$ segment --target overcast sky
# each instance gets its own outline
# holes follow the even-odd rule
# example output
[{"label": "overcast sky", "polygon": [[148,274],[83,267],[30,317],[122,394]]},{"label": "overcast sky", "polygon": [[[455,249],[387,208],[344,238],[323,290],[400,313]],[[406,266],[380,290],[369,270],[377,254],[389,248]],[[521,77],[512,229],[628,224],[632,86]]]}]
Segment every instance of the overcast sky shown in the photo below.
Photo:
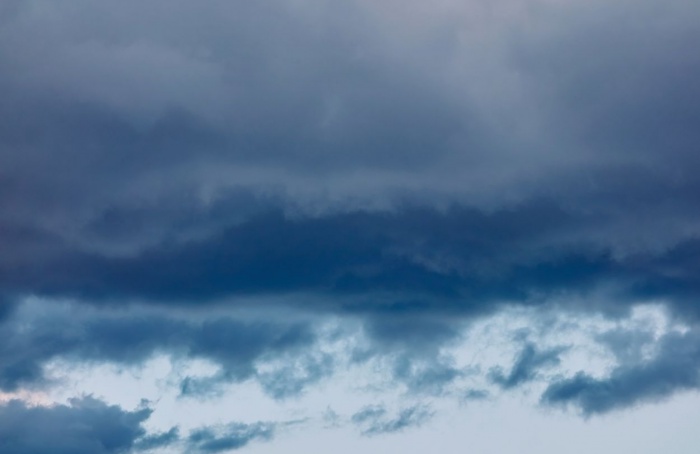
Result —
[{"label": "overcast sky", "polygon": [[219,453],[428,453],[695,453],[700,442],[700,155],[700,4],[695,0],[434,0],[356,0],[182,1],[3,0],[0,4],[0,451],[14,454]]}]

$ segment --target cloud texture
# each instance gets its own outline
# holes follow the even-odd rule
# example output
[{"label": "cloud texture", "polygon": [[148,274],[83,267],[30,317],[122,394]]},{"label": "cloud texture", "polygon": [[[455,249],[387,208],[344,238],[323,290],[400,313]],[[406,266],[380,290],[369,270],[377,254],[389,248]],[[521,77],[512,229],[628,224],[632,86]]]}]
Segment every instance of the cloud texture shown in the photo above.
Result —
[{"label": "cloud texture", "polygon": [[[699,206],[700,80],[700,5],[690,0],[675,0],[661,7],[653,1],[437,1],[298,1],[246,2],[123,1],[118,3],[31,1],[4,1],[0,10],[0,286],[0,389],[6,392],[52,388],[57,383],[46,370],[56,362],[138,366],[161,354],[177,362],[208,360],[218,371],[207,377],[180,377],[176,385],[184,397],[199,399],[251,380],[276,401],[297,397],[347,367],[380,363],[394,383],[419,396],[489,395],[522,388],[539,390],[541,405],[572,406],[588,417],[698,389],[700,225]],[[141,425],[149,411],[128,412],[92,398],[80,398],[65,406],[32,408],[15,399],[1,406],[7,452],[45,452],[53,432],[67,435],[51,452],[115,452],[162,447],[176,439],[182,448],[217,453],[271,438],[275,427],[253,422],[179,435],[175,432],[146,435]],[[576,339],[540,345],[536,337],[511,342],[516,351],[512,365],[461,365],[448,353],[478,321],[516,311],[532,311],[538,317],[596,318],[619,326],[642,304],[659,306],[674,328],[652,335],[643,329],[588,333],[613,358],[601,375],[583,367],[561,370],[578,350]],[[366,434],[390,433],[425,422],[432,412],[412,403],[391,417],[382,406],[359,409],[349,418]],[[489,391],[454,386],[478,374]],[[37,420],[49,421],[34,441],[21,437]],[[75,434],[74,427],[94,417],[104,425]]]}]

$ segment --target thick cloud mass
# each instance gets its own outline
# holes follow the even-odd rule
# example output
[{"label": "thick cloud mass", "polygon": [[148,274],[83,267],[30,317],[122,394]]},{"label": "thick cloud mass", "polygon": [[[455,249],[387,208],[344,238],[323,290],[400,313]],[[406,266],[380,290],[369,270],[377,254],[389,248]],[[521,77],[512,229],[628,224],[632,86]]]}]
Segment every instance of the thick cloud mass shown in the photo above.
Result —
[{"label": "thick cloud mass", "polygon": [[657,351],[652,359],[637,358],[633,360],[628,359],[612,370],[609,376],[604,378],[595,378],[580,372],[573,377],[554,382],[547,388],[542,397],[544,403],[555,405],[572,403],[578,406],[585,415],[604,413],[614,409],[629,407],[644,401],[660,400],[679,390],[700,389],[700,368],[697,363],[700,358],[700,344],[697,331],[684,334],[670,333],[657,341]]},{"label": "thick cloud mass", "polygon": [[[588,416],[698,388],[698,350],[700,242],[700,158],[696,150],[700,141],[700,3],[689,0],[659,2],[622,0],[425,2],[384,0],[236,2],[29,0],[0,3],[0,389],[12,392],[53,385],[45,369],[51,362],[138,365],[160,353],[176,360],[206,359],[219,369],[212,377],[185,377],[179,384],[182,395],[199,397],[251,378],[276,400],[297,395],[335,372],[339,353],[322,349],[312,315],[336,317],[347,325],[356,323],[366,344],[349,348],[347,365],[363,365],[380,357],[393,380],[417,396],[441,396],[466,373],[444,352],[472,322],[516,309],[623,320],[640,304],[659,304],[686,333],[664,332],[651,359],[621,353],[621,336],[598,340],[617,356],[606,376],[582,372],[551,377],[541,371],[560,366],[570,349],[527,343],[508,370],[489,369],[487,382],[500,392],[547,381],[541,403],[574,406]],[[48,410],[13,402],[1,407],[16,434],[28,433],[34,418],[66,421],[94,411],[117,419],[126,430],[114,440],[65,428],[66,442],[51,452],[122,452],[144,435],[140,427],[148,412],[125,412],[87,398]],[[139,439],[144,450],[178,440],[199,452],[219,452],[271,437],[274,426],[246,425],[193,433],[186,439],[170,431]],[[364,434],[391,432],[426,421],[430,412],[419,405],[388,417],[385,408],[371,407],[352,416]],[[43,452],[44,445],[23,445],[31,439],[8,438],[8,452]],[[31,298],[39,298],[52,309],[27,312]],[[461,394],[483,398],[489,391],[472,389]]]},{"label": "thick cloud mass", "polygon": [[27,407],[25,403],[16,400],[0,405],[0,449],[4,452],[18,454],[41,454],[46,453],[69,454],[105,454],[130,452],[136,440],[145,435],[146,431],[141,424],[150,417],[151,410],[145,409],[128,412],[116,406],[110,406],[99,400],[89,397],[71,400],[69,404],[52,407]]},{"label": "thick cloud mass", "polygon": [[[232,294],[301,291],[410,294],[431,308],[458,304],[465,312],[478,312],[495,300],[525,301],[560,290],[585,290],[615,282],[634,285],[633,298],[649,295],[677,300],[696,296],[690,267],[695,256],[676,252],[695,249],[698,161],[695,157],[698,94],[692,81],[700,70],[700,60],[688,45],[698,34],[698,7],[679,0],[658,15],[651,4],[547,5],[523,12],[518,23],[500,10],[515,6],[500,1],[485,26],[483,4],[444,5],[440,13],[415,5],[400,16],[387,14],[386,5],[355,2],[332,6],[322,1],[263,5],[174,5],[159,1],[96,5],[76,0],[61,6],[37,0],[5,8],[0,49],[2,109],[0,203],[0,230],[8,245],[0,263],[2,293],[199,302]],[[436,302],[448,295],[460,303]]]},{"label": "thick cloud mass", "polygon": [[300,322],[281,323],[237,320],[228,317],[210,318],[199,321],[166,316],[157,313],[145,314],[137,311],[129,313],[89,313],[76,315],[79,309],[70,306],[43,314],[48,308],[39,306],[33,314],[19,314],[0,325],[0,331],[4,340],[0,353],[0,390],[14,391],[24,386],[39,386],[49,384],[51,378],[44,375],[44,366],[52,360],[60,360],[93,363],[109,362],[129,366],[137,366],[158,354],[170,355],[176,359],[206,359],[220,367],[219,373],[207,383],[187,378],[183,384],[183,394],[189,394],[207,391],[219,382],[238,382],[256,376],[256,362],[280,358],[287,354],[309,361],[301,369],[308,374],[298,377],[278,371],[272,371],[278,375],[276,386],[269,385],[271,393],[282,396],[301,391],[305,382],[312,383],[324,375],[324,371],[315,369],[316,364],[302,352],[314,344],[315,334],[308,324]]},{"label": "thick cloud mass", "polygon": [[57,405],[50,407],[38,406],[32,407],[19,400],[12,400],[0,405],[0,448],[5,452],[16,454],[42,454],[46,453],[69,454],[106,454],[151,452],[156,449],[182,446],[186,452],[211,453],[224,452],[241,448],[255,440],[270,440],[274,435],[275,430],[280,423],[261,422],[249,424],[235,422],[222,426],[197,428],[181,439],[177,426],[164,433],[148,434],[142,425],[149,419],[153,410],[145,408],[127,412],[118,406],[111,406],[98,399],[89,396],[71,399],[68,405]]}]

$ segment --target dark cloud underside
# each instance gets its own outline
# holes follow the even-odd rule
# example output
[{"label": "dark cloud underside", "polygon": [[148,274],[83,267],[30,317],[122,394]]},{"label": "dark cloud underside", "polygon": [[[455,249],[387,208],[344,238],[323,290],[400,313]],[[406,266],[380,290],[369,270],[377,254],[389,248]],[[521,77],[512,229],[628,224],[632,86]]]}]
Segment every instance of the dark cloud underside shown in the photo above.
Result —
[{"label": "dark cloud underside", "polygon": [[71,400],[69,404],[47,408],[43,407],[29,407],[23,402],[16,400],[0,405],[0,448],[3,452],[19,454],[38,454],[51,452],[58,454],[105,454],[129,452],[134,445],[135,441],[147,433],[142,425],[150,416],[152,410],[146,409],[129,412],[115,406],[110,406],[99,400],[89,397]]},{"label": "dark cloud underside", "polygon": [[[37,312],[48,311],[47,315],[41,314],[19,315],[4,322],[0,327],[4,341],[0,351],[0,389],[14,391],[23,387],[45,386],[51,383],[51,377],[45,377],[44,366],[53,360],[99,364],[107,362],[136,367],[157,354],[169,355],[176,359],[206,359],[219,366],[220,370],[208,386],[199,385],[200,392],[206,392],[213,384],[243,381],[256,376],[256,362],[283,357],[288,354],[294,357],[308,358],[303,352],[315,343],[316,338],[313,328],[306,323],[297,322],[280,323],[236,320],[229,317],[209,318],[199,321],[182,319],[160,314],[148,314],[139,312],[74,315],[75,307],[54,311],[41,306]],[[291,387],[286,394],[300,391],[304,381],[313,382],[324,375],[324,370],[316,370],[312,357],[304,369],[310,373],[302,377],[287,376],[278,378],[276,387],[270,384],[270,390],[285,396],[284,387]],[[195,393],[198,383],[197,379],[185,379],[183,392],[187,394]]]},{"label": "dark cloud underside", "polygon": [[[156,355],[212,361],[220,370],[213,377],[183,379],[182,395],[201,396],[224,384],[254,379],[275,399],[296,395],[335,371],[336,358],[318,348],[318,327],[308,314],[339,316],[347,324],[358,322],[368,344],[349,353],[353,365],[386,356],[391,377],[415,394],[439,396],[465,373],[441,353],[469,322],[513,308],[531,308],[620,319],[641,303],[661,304],[687,334],[665,333],[652,360],[634,356],[646,336],[613,335],[597,341],[610,347],[618,362],[604,378],[582,373],[549,381],[542,403],[576,406],[588,416],[698,388],[697,338],[700,256],[699,182],[700,104],[700,5],[692,0],[589,2],[438,2],[440,7],[410,1],[398,8],[393,2],[173,2],[161,0],[111,2],[29,0],[0,3],[0,373],[0,389],[11,391],[51,384],[44,367],[53,361],[138,365]],[[113,452],[168,443],[178,437],[176,432],[142,437],[147,411],[129,412],[87,398],[49,409],[30,408],[15,400],[1,408],[8,437],[3,452],[45,452],[49,437],[65,434],[50,452]],[[540,371],[557,365],[566,351],[533,343],[517,354],[508,373],[494,368],[489,376],[496,388],[513,389],[543,378]],[[205,428],[181,440],[193,450],[215,453],[272,437],[274,424]],[[374,406],[352,417],[365,434],[391,432],[424,423],[431,411],[412,406],[393,416]],[[74,430],[89,414],[120,430],[118,438]],[[34,297],[55,309],[26,318],[24,309]],[[283,364],[272,371],[258,371],[257,364],[274,358]],[[228,311],[269,316],[270,320],[228,316]],[[36,439],[25,436],[37,419],[42,421]]]}]

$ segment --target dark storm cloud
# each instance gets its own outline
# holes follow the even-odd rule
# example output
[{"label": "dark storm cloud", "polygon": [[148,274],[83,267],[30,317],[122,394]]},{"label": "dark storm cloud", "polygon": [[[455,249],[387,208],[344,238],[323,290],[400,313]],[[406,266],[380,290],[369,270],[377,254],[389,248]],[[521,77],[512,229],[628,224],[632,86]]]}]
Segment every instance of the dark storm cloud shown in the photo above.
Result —
[{"label": "dark storm cloud", "polygon": [[4,319],[10,316],[14,311],[17,305],[16,302],[13,301],[0,295],[0,323],[2,323]]},{"label": "dark storm cloud", "polygon": [[[676,1],[660,12],[652,2],[635,3],[619,2],[606,9],[606,18],[601,17],[599,9],[580,6],[569,8],[555,8],[545,29],[536,43],[526,41],[517,46],[518,59],[533,83],[551,106],[553,115],[565,115],[566,121],[559,122],[582,151],[623,156],[633,170],[635,164],[643,164],[637,169],[648,171],[647,177],[660,176],[667,171],[675,171],[679,189],[691,181],[684,181],[700,162],[691,150],[700,139],[696,124],[698,116],[697,102],[700,97],[700,90],[690,79],[700,72],[700,57],[691,51],[692,45],[688,38],[697,37],[700,32],[696,20],[700,14],[697,4],[686,1]],[[617,187],[645,193],[643,182],[623,179]],[[653,162],[661,167],[647,167]],[[562,39],[551,40],[554,35]]]},{"label": "dark storm cloud", "polygon": [[351,421],[356,425],[360,427],[363,435],[370,436],[398,432],[411,427],[419,427],[431,419],[434,413],[425,406],[417,405],[405,408],[401,410],[392,417],[383,405],[367,406],[356,413],[351,417]]},{"label": "dark storm cloud", "polygon": [[[405,310],[432,310],[443,304],[445,310],[478,313],[485,311],[493,300],[527,300],[532,292],[580,291],[623,270],[608,255],[607,251],[570,244],[550,245],[547,236],[566,235],[566,231],[577,219],[551,204],[538,202],[491,213],[456,206],[443,213],[427,208],[409,208],[393,213],[347,213],[314,218],[288,218],[279,213],[259,216],[205,239],[173,244],[165,243],[145,250],[133,257],[118,258],[82,253],[45,261],[40,268],[18,267],[5,271],[5,285],[16,292],[39,292],[55,296],[66,295],[102,299],[135,297],[169,301],[197,302],[230,295],[308,291],[355,296],[353,305],[346,310],[401,312]],[[382,292],[390,296],[384,305],[375,303],[376,299],[358,297]]]},{"label": "dark storm cloud", "polygon": [[[648,359],[634,355],[618,355],[622,362],[605,377],[597,378],[581,372],[572,377],[551,383],[542,396],[542,402],[549,405],[573,405],[585,415],[590,416],[630,407],[643,403],[662,400],[679,391],[700,389],[700,368],[697,363],[700,358],[700,340],[696,329],[684,333],[670,332],[651,345],[656,349],[652,358]],[[630,345],[639,343],[648,344],[650,339],[644,337],[640,338],[631,332],[632,339],[626,339],[622,336],[617,336],[614,341],[618,350],[629,351]]]},{"label": "dark storm cloud", "polygon": [[[410,208],[394,213],[358,213],[290,218],[278,213],[257,217],[204,240],[160,245],[134,257],[112,258],[83,254],[45,263],[41,269],[15,268],[4,275],[18,291],[42,290],[47,296],[69,295],[112,305],[122,299],[154,301],[164,310],[172,303],[194,307],[216,303],[215,298],[305,292],[322,298],[287,297],[287,301],[301,309],[362,316],[369,345],[353,353],[357,363],[376,357],[388,361],[392,376],[411,393],[441,394],[466,372],[438,353],[441,347],[459,339],[460,322],[471,317],[485,315],[514,304],[547,305],[552,297],[569,310],[601,311],[609,315],[621,314],[639,301],[665,299],[678,314],[698,315],[692,298],[699,293],[692,274],[695,258],[692,241],[656,255],[614,257],[612,252],[567,240],[571,225],[585,226],[589,220],[569,214],[547,202],[489,213],[457,207],[441,212],[425,208]],[[309,326],[286,327],[290,337],[278,339],[275,324],[248,325],[230,320],[209,320],[197,326],[170,317],[103,317],[67,320],[70,331],[40,320],[36,332],[16,334],[12,322],[6,323],[5,364],[0,375],[5,390],[44,381],[42,364],[57,357],[81,361],[138,363],[158,352],[209,359],[222,368],[214,377],[186,378],[182,383],[182,395],[197,396],[218,392],[224,384],[255,377],[268,394],[279,399],[295,395],[332,373],[335,364],[331,356],[308,352],[290,357],[288,366],[258,375],[253,364],[263,353],[314,344]],[[491,376],[506,389],[530,380],[539,368],[555,361],[556,353],[525,350],[510,373]],[[612,298],[600,302],[591,295],[612,285]],[[564,236],[554,248],[551,237]]]},{"label": "dark storm cloud", "polygon": [[[43,305],[37,310],[38,314],[20,315],[7,320],[0,326],[3,342],[0,348],[0,388],[10,391],[25,387],[46,385],[50,378],[44,375],[44,365],[51,360],[59,359],[75,362],[100,363],[106,362],[127,365],[138,365],[158,353],[171,355],[175,358],[197,358],[210,360],[221,369],[210,381],[210,385],[242,381],[256,376],[256,362],[265,359],[307,357],[301,353],[316,342],[312,326],[301,322],[281,323],[237,320],[226,317],[209,317],[201,321],[180,319],[166,315],[140,313],[136,310],[129,313],[103,313],[75,314],[76,308],[57,310]],[[318,364],[300,364],[299,372],[302,376],[289,376],[287,384],[278,376],[276,386],[269,385],[272,394],[288,395],[300,391],[305,385],[321,378],[322,371],[317,370]],[[192,381],[185,379],[184,386]]]},{"label": "dark storm cloud", "polygon": [[[160,351],[211,360],[223,368],[219,377],[184,380],[183,394],[205,393],[218,383],[255,377],[253,363],[262,355],[310,345],[314,337],[308,325],[243,324],[223,318],[190,323],[170,317],[63,317],[64,330],[42,318],[27,332],[14,323],[12,301],[27,295],[78,299],[95,309],[130,301],[161,308],[238,304],[238,297],[302,294],[310,297],[289,297],[288,307],[362,316],[371,345],[356,360],[394,352],[393,375],[414,391],[437,393],[463,373],[435,352],[456,338],[457,323],[514,305],[560,307],[619,315],[641,301],[664,301],[678,318],[698,319],[700,248],[697,211],[700,200],[698,141],[700,58],[693,45],[700,40],[700,7],[693,1],[677,0],[660,10],[654,2],[547,2],[503,15],[498,7],[485,18],[480,2],[445,6],[439,14],[420,6],[399,16],[382,2],[187,3],[163,1],[107,3],[33,0],[0,5],[0,319],[3,336],[0,386],[6,389],[44,381],[42,365],[55,358],[135,364]],[[696,371],[668,348],[655,361],[679,373],[663,379],[658,368],[626,362],[604,381],[583,375],[550,386],[545,402],[576,402],[588,415],[692,386]],[[286,397],[330,374],[332,358],[310,355],[296,357],[301,373],[283,368],[257,378],[271,396]],[[505,388],[526,382],[555,356],[533,349],[524,349],[510,373],[494,377]],[[691,338],[674,341],[690,349]]]},{"label": "dark storm cloud", "polygon": [[[321,1],[292,5],[280,1],[270,5],[210,4],[196,6],[158,1],[95,5],[79,0],[60,7],[41,0],[7,7],[0,48],[2,111],[0,150],[3,162],[0,196],[2,224],[18,229],[43,229],[74,246],[119,249],[127,240],[150,243],[184,234],[180,223],[187,213],[162,213],[159,201],[198,200],[200,193],[238,185],[262,194],[276,187],[290,204],[309,206],[308,194],[326,193],[341,206],[348,200],[389,199],[392,186],[399,195],[447,198],[497,209],[515,194],[520,198],[550,196],[612,219],[614,236],[643,217],[647,222],[632,237],[670,243],[692,216],[686,209],[697,203],[695,144],[698,94],[692,83],[699,71],[697,55],[688,47],[698,35],[696,5],[678,1],[663,12],[663,22],[649,12],[651,3],[614,5],[601,9],[626,20],[600,21],[601,8],[552,5],[525,13],[521,26],[498,16],[490,26],[507,30],[503,40],[484,40],[483,27],[470,28],[480,5],[456,6],[439,31],[397,21],[378,6],[351,3],[331,6]],[[127,238],[109,234],[120,222],[104,214],[119,209],[132,214],[145,205],[147,214],[121,231]],[[104,245],[83,235],[106,220]],[[658,229],[667,222],[673,228],[667,239]]]},{"label": "dark storm cloud", "polygon": [[[411,26],[383,16],[381,7],[350,3],[332,8],[320,1],[302,5],[172,5],[159,1],[98,6],[77,0],[59,8],[47,1],[9,7],[0,45],[2,112],[0,143],[3,165],[0,187],[0,227],[9,246],[0,263],[0,283],[8,294],[18,293],[199,302],[228,295],[301,291],[354,296],[349,309],[364,311],[447,310],[476,315],[493,310],[497,301],[532,303],[561,291],[587,291],[601,284],[651,282],[622,294],[695,297],[693,283],[665,276],[657,262],[670,259],[664,250],[693,242],[697,196],[694,119],[698,93],[689,82],[698,74],[697,56],[686,46],[698,34],[696,6],[681,1],[664,12],[665,21],[659,24],[646,3],[628,12],[628,5],[608,7],[621,23],[599,22],[598,9],[555,5],[525,14],[523,23],[542,26],[539,32],[515,25],[506,38],[477,50],[457,37],[482,38],[479,26],[469,34],[452,21],[439,37],[417,25],[422,40],[409,50],[398,38],[411,36]],[[478,7],[451,11],[467,23]],[[312,194],[330,194],[315,214]],[[379,198],[387,210],[367,210],[368,199]],[[220,203],[232,186],[244,195]],[[502,88],[513,97],[480,98]],[[461,73],[461,64],[479,63],[472,72]],[[517,83],[496,76],[518,72]],[[431,205],[456,207],[443,214]],[[641,267],[625,248],[641,255]],[[302,211],[295,220],[279,214]]]},{"label": "dark storm cloud", "polygon": [[634,264],[634,271],[646,274],[645,278],[638,281],[634,287],[633,293],[641,298],[670,299],[675,310],[683,317],[697,317],[700,312],[700,308],[697,303],[700,292],[700,284],[696,278],[697,272],[700,268],[700,238],[696,237],[678,244],[668,250],[663,254],[656,257],[643,257]]},{"label": "dark storm cloud", "polygon": [[[194,8],[184,4],[174,7],[169,2],[123,2],[118,6],[98,7],[78,0],[57,9],[49,2],[35,1],[22,5],[2,31],[0,93],[5,101],[0,109],[0,155],[3,159],[2,212],[7,221],[35,224],[39,213],[46,226],[64,236],[67,228],[81,229],[104,205],[198,191],[210,181],[212,167],[232,170],[226,181],[241,177],[249,186],[277,184],[273,170],[281,167],[305,177],[367,166],[394,169],[398,163],[411,169],[430,161],[462,123],[461,111],[440,87],[429,88],[426,71],[407,73],[397,81],[395,74],[396,59],[385,59],[391,51],[374,45],[373,38],[382,40],[385,32],[362,8],[350,4],[328,10],[326,5],[293,6],[280,1],[270,6],[209,4]],[[252,183],[246,182],[253,166],[263,169],[261,177]],[[47,20],[40,11],[53,11],[53,20]]]},{"label": "dark storm cloud", "polygon": [[147,434],[142,425],[151,415],[151,409],[126,411],[117,406],[111,406],[92,397],[70,399],[69,405],[59,405],[51,407],[32,407],[19,400],[13,400],[0,405],[0,451],[15,454],[36,454],[45,453],[68,454],[104,454],[129,452]]},{"label": "dark storm cloud", "polygon": [[[584,241],[569,231],[584,229],[594,221],[587,217],[568,213],[550,203],[539,202],[490,213],[459,207],[440,212],[426,208],[409,208],[393,213],[348,213],[312,218],[288,218],[279,213],[262,215],[204,239],[180,243],[163,243],[131,257],[108,257],[85,253],[73,253],[30,266],[7,267],[2,277],[7,292],[70,296],[93,300],[137,299],[192,305],[232,295],[282,294],[292,292],[309,292],[333,297],[317,309],[386,315],[416,312],[436,312],[475,315],[490,313],[507,303],[538,305],[557,295],[585,295],[606,286],[616,287],[616,305],[588,306],[592,309],[613,312],[626,308],[632,301],[666,298],[677,308],[696,313],[691,301],[700,291],[692,278],[697,259],[697,240],[689,240],[663,252],[615,257],[609,246]],[[393,329],[387,324],[384,337]]]}]

